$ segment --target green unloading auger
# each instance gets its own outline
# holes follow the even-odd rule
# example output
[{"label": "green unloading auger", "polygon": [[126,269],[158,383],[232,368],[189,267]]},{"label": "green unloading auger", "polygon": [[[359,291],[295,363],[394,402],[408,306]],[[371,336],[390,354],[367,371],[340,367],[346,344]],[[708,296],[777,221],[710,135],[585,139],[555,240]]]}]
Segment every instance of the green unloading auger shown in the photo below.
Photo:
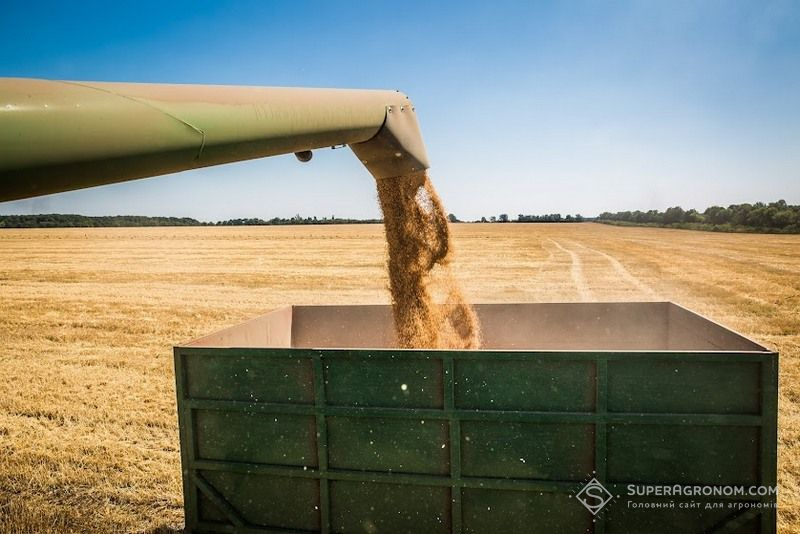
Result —
[{"label": "green unloading auger", "polygon": [[426,169],[429,165],[412,102],[403,94],[397,91],[83,82],[0,78],[0,202],[143,178],[236,161],[293,153],[302,161],[310,160],[311,150],[348,144],[375,178],[388,178]]}]

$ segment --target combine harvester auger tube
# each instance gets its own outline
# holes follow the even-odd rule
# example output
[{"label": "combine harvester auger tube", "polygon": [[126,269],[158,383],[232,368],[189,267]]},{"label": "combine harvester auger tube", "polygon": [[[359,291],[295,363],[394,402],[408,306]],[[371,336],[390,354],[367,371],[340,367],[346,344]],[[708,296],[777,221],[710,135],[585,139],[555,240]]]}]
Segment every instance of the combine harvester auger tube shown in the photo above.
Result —
[{"label": "combine harvester auger tube", "polygon": [[412,102],[398,91],[87,82],[0,78],[0,202],[8,201],[160,175],[248,159],[295,153],[300,161],[309,161],[312,149],[348,145],[375,178],[391,178],[430,167]]}]

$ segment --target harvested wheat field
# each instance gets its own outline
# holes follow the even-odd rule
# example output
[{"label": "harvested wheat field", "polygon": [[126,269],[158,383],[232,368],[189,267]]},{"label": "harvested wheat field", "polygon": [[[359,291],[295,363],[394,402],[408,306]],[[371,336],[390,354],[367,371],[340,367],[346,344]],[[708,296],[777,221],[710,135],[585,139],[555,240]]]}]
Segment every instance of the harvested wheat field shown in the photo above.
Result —
[{"label": "harvested wheat field", "polygon": [[[172,345],[287,304],[322,304],[389,303],[382,226],[362,226],[0,230],[0,532],[174,532],[182,526],[180,466],[172,364]],[[662,229],[622,228],[590,224],[474,224],[453,226],[454,272],[472,302],[673,300],[780,351],[779,518],[781,532],[800,532],[800,236],[718,234]]]}]

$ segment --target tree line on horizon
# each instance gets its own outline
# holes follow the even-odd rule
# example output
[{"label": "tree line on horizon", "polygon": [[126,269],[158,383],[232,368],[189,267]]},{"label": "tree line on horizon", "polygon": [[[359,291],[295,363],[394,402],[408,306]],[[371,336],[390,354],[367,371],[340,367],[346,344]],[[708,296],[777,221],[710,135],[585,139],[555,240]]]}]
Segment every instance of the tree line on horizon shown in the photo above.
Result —
[{"label": "tree line on horizon", "polygon": [[655,226],[730,232],[793,233],[800,233],[800,205],[789,205],[784,199],[769,203],[757,202],[756,203],[732,204],[727,207],[715,206],[708,207],[702,212],[692,209],[685,210],[679,206],[671,207],[662,212],[657,210],[642,211],[604,212],[597,217],[596,221],[613,224]]},{"label": "tree line on horizon", "polygon": [[[558,213],[553,214],[533,215],[518,214],[517,219],[512,222],[527,223],[537,223],[582,222],[586,219],[580,214],[573,215],[569,214],[564,216]],[[503,213],[498,216],[492,216],[487,219],[485,216],[478,220],[475,220],[476,223],[507,223],[512,221],[507,214]],[[457,219],[451,214],[450,222],[462,222]]]},{"label": "tree line on horizon", "polygon": [[[701,212],[695,209],[685,210],[679,206],[671,207],[662,212],[657,210],[640,211],[604,212],[596,218],[585,218],[579,214],[563,216],[559,214],[529,215],[519,214],[514,221],[505,213],[477,219],[473,223],[579,223],[587,220],[610,224],[652,226],[732,232],[800,233],[800,206],[787,204],[783,199],[772,203],[734,204],[727,207],[712,206]],[[0,228],[118,227],[197,226],[241,226],[367,224],[381,223],[383,219],[358,219],[331,217],[303,217],[298,214],[289,218],[275,217],[267,220],[259,218],[238,218],[206,223],[190,217],[159,217],[124,215],[112,216],[88,216],[73,214],[34,214],[30,215],[0,215]],[[447,219],[453,223],[464,222],[451,212]]]},{"label": "tree line on horizon", "polygon": [[[89,216],[74,214],[32,214],[28,215],[0,215],[0,228],[54,228],[69,227],[82,228],[105,227],[148,227],[171,226],[262,226],[285,225],[380,224],[383,219],[360,219],[332,217],[303,217],[298,214],[290,218],[275,217],[267,220],[259,218],[239,218],[210,222],[204,222],[193,218],[185,217],[136,216],[130,215],[104,216]],[[513,222],[506,213],[498,216],[484,217],[472,222],[479,223],[496,223],[519,222],[526,223],[549,222],[581,222],[585,219],[579,214],[562,216],[561,214],[527,215],[519,214]],[[451,223],[465,222],[452,213],[447,216]]]},{"label": "tree line on horizon", "polygon": [[214,222],[204,222],[193,218],[185,217],[135,216],[129,215],[107,216],[87,216],[75,214],[34,214],[30,215],[0,215],[0,228],[48,228],[71,227],[89,228],[96,227],[147,227],[170,226],[221,226],[296,225],[355,224],[368,224],[381,223],[382,219],[361,219],[339,218],[334,216],[321,218],[296,216],[289,218],[281,218],[277,217],[267,220],[256,218],[241,218],[225,220]]},{"label": "tree line on horizon", "polygon": [[145,227],[168,226],[197,226],[205,224],[192,218],[135,216],[128,215],[120,216],[88,216],[73,214],[32,214],[30,215],[0,215],[0,228],[48,228],[71,227]]}]

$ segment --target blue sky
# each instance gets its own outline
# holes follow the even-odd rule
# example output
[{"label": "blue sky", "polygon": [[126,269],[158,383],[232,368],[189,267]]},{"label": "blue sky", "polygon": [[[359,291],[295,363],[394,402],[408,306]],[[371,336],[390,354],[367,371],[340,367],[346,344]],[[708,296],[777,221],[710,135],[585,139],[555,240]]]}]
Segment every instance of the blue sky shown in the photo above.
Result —
[{"label": "blue sky", "polygon": [[[672,205],[701,208],[714,204],[778,200],[800,203],[800,3],[795,1],[615,2],[474,2],[420,1],[397,2],[209,1],[5,3],[0,18],[0,75],[79,80],[400,89],[414,100],[432,164],[431,175],[449,211],[464,219],[503,213],[596,213],[629,209],[663,209]],[[171,215],[213,220],[237,217],[310,216],[374,217],[378,214],[373,181],[349,150],[321,150],[309,165],[301,165],[291,156],[275,157],[0,205],[0,213],[60,213]]]}]

